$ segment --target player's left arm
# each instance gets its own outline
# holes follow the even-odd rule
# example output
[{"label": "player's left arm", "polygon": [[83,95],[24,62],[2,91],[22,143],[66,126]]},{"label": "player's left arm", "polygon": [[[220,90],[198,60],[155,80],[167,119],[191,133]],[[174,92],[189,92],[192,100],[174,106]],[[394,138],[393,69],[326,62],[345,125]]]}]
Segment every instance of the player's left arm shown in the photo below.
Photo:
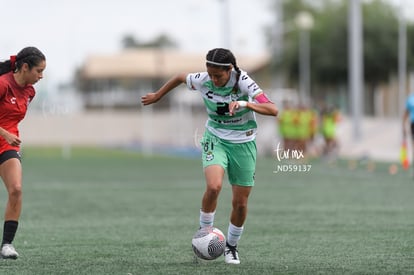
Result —
[{"label": "player's left arm", "polygon": [[237,101],[231,102],[229,107],[230,113],[231,114],[233,114],[235,110],[237,110],[241,108],[247,108],[262,115],[277,116],[278,112],[278,110],[273,102],[271,102],[263,92],[259,92],[254,98],[253,96],[254,102],[242,101]]},{"label": "player's left arm", "polygon": [[246,107],[260,114],[264,115],[277,116],[278,114],[278,110],[275,104],[271,101],[268,98],[264,92],[262,92],[258,94],[253,98],[254,102],[247,102]]}]

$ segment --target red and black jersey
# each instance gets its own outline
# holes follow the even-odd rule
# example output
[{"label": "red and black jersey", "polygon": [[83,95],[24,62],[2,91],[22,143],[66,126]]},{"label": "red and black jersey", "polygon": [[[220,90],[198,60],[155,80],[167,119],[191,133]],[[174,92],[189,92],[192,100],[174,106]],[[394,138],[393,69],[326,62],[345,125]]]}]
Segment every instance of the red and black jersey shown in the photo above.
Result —
[{"label": "red and black jersey", "polygon": [[[9,132],[19,136],[18,125],[23,118],[25,117],[29,103],[31,102],[35,95],[35,90],[33,86],[29,84],[24,87],[20,87],[16,82],[13,75],[13,71],[0,76],[0,127],[1,127]],[[19,147],[9,145],[3,137],[0,137],[0,154],[8,150],[19,150]]]}]

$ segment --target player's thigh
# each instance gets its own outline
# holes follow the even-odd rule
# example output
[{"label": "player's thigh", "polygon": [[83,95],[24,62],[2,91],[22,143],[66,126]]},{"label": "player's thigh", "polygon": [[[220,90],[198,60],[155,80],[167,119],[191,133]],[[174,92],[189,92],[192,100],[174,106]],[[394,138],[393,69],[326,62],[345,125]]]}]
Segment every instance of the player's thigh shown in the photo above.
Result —
[{"label": "player's thigh", "polygon": [[221,190],[222,185],[225,172],[225,171],[222,166],[216,164],[214,165],[210,165],[204,168],[204,172],[207,186],[208,189]]},{"label": "player's thigh", "polygon": [[0,175],[6,187],[9,192],[16,190],[20,190],[21,189],[22,179],[22,168],[21,163],[19,158],[15,157],[12,157],[5,160],[0,164]]}]

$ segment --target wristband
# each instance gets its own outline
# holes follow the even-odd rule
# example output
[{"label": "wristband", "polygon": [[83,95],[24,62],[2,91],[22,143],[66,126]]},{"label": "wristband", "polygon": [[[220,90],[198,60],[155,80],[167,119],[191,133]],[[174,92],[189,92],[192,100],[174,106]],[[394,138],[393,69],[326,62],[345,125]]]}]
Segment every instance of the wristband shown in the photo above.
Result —
[{"label": "wristband", "polygon": [[241,107],[246,107],[247,105],[247,101],[237,101],[237,102],[240,108]]}]

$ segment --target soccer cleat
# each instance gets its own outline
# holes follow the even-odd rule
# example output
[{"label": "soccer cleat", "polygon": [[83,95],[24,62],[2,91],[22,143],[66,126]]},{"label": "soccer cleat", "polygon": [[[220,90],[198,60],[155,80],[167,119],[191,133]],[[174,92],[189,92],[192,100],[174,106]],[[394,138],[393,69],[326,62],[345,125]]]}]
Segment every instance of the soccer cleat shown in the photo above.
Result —
[{"label": "soccer cleat", "polygon": [[226,243],[225,251],[224,252],[225,262],[229,264],[240,264],[240,261],[238,255],[237,246],[230,246],[230,245]]},{"label": "soccer cleat", "polygon": [[1,258],[6,259],[17,259],[17,258],[19,255],[16,251],[13,245],[11,244],[3,244],[3,246],[1,248]]}]

